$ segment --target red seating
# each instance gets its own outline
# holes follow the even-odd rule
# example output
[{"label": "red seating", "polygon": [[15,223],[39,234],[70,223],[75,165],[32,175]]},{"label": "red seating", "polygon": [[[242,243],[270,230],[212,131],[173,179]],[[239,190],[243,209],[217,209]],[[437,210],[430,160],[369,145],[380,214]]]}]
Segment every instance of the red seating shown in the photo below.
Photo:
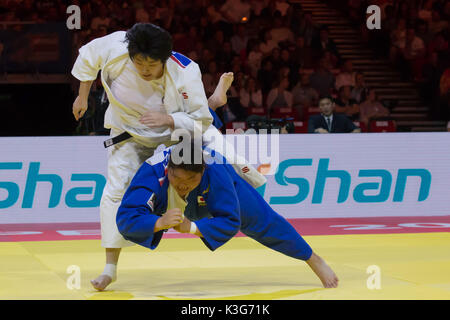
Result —
[{"label": "red seating", "polygon": [[247,128],[247,126],[246,122],[230,122],[226,124],[226,129],[232,129],[234,130],[239,129],[246,130]]},{"label": "red seating", "polygon": [[369,128],[370,132],[396,132],[397,130],[396,122],[393,120],[385,120],[381,121],[377,120],[371,120],[369,124]]},{"label": "red seating", "polygon": [[297,133],[307,133],[307,122],[305,121],[295,121],[293,122],[295,130],[294,132]]},{"label": "red seating", "polygon": [[271,118],[285,118],[292,117],[295,119],[299,119],[298,114],[295,108],[289,107],[278,107],[274,109],[273,108],[271,114]]},{"label": "red seating", "polygon": [[358,121],[353,121],[354,124],[361,129],[361,132],[367,132],[367,126],[364,122]]},{"label": "red seating", "polygon": [[317,114],[320,114],[321,112],[319,108],[317,107],[311,107],[307,109],[308,116],[309,116]]},{"label": "red seating", "polygon": [[266,116],[267,114],[267,112],[265,108],[261,107],[260,108],[254,107],[252,107],[247,109],[247,114],[249,115],[253,115]]}]

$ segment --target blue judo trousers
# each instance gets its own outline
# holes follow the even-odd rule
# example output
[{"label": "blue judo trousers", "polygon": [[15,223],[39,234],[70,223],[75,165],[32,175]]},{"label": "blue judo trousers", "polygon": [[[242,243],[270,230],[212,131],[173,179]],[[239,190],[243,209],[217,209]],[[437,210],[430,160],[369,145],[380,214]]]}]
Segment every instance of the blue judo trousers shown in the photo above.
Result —
[{"label": "blue judo trousers", "polygon": [[[196,223],[198,229],[204,236],[200,238],[208,248],[213,251],[220,247],[233,237],[239,231],[268,247],[296,259],[309,260],[313,250],[288,222],[271,208],[258,192],[235,172],[232,166],[226,163],[224,158],[213,150],[203,150],[212,158],[216,160],[211,163],[208,161],[199,186],[189,194],[187,200],[188,204],[184,212],[185,216]],[[118,229],[124,238],[147,248],[155,249],[163,236],[163,231],[153,232],[156,221],[167,209],[167,191],[169,184],[167,177],[167,167],[171,151],[173,147],[169,147],[147,160],[137,172],[123,198],[116,217]]]}]

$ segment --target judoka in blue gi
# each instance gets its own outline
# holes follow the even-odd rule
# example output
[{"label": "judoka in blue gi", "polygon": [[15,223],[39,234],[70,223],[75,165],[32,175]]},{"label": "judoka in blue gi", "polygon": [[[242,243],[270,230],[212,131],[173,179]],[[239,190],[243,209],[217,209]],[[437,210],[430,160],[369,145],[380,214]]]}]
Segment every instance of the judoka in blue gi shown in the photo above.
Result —
[{"label": "judoka in blue gi", "polygon": [[190,141],[188,149],[183,142],[168,148],[148,159],[137,172],[123,198],[116,217],[118,229],[124,238],[152,250],[156,248],[163,237],[164,231],[172,228],[181,233],[191,233],[197,235],[210,250],[214,251],[231,239],[239,231],[268,247],[291,257],[305,261],[321,280],[324,287],[328,288],[337,287],[338,278],[324,260],[314,253],[309,245],[285,219],[271,208],[254,188],[241,178],[219,153],[206,148],[194,148]]}]

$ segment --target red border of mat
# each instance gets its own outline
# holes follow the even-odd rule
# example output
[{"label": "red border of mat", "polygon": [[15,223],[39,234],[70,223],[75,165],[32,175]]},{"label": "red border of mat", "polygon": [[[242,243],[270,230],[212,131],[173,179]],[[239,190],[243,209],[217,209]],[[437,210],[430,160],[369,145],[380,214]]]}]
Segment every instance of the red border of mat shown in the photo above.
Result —
[{"label": "red border of mat", "polygon": [[[300,234],[305,236],[316,235],[370,234],[414,233],[441,232],[450,232],[450,215],[447,216],[392,217],[332,218],[287,219]],[[77,240],[100,239],[100,223],[90,223],[57,223],[35,224],[4,224],[0,225],[0,242],[39,241]],[[164,236],[166,238],[195,238],[195,236],[188,234],[181,234],[173,230],[169,230]],[[244,236],[241,232],[236,236]]]}]

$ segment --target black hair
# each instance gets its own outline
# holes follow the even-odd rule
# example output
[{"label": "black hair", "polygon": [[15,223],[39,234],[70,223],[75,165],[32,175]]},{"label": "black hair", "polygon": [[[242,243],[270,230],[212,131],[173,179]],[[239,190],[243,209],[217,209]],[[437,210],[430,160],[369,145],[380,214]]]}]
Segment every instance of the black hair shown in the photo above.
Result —
[{"label": "black hair", "polygon": [[333,104],[334,100],[333,97],[330,95],[321,95],[319,98],[319,104],[322,100],[327,99],[329,99]]},{"label": "black hair", "polygon": [[[168,167],[174,169],[182,169],[186,171],[194,172],[198,173],[202,173],[206,166],[203,155],[202,147],[201,141],[189,140],[186,143],[183,137],[183,141],[175,145],[172,150],[168,164]],[[177,155],[176,161],[174,161],[173,156]],[[184,151],[188,151],[188,154],[184,154]]]},{"label": "black hair", "polygon": [[133,60],[136,55],[141,55],[145,58],[150,58],[157,61],[159,60],[164,64],[172,54],[173,43],[171,35],[165,30],[160,27],[150,23],[137,23],[126,32],[125,42],[128,42],[128,50],[130,58]]}]

